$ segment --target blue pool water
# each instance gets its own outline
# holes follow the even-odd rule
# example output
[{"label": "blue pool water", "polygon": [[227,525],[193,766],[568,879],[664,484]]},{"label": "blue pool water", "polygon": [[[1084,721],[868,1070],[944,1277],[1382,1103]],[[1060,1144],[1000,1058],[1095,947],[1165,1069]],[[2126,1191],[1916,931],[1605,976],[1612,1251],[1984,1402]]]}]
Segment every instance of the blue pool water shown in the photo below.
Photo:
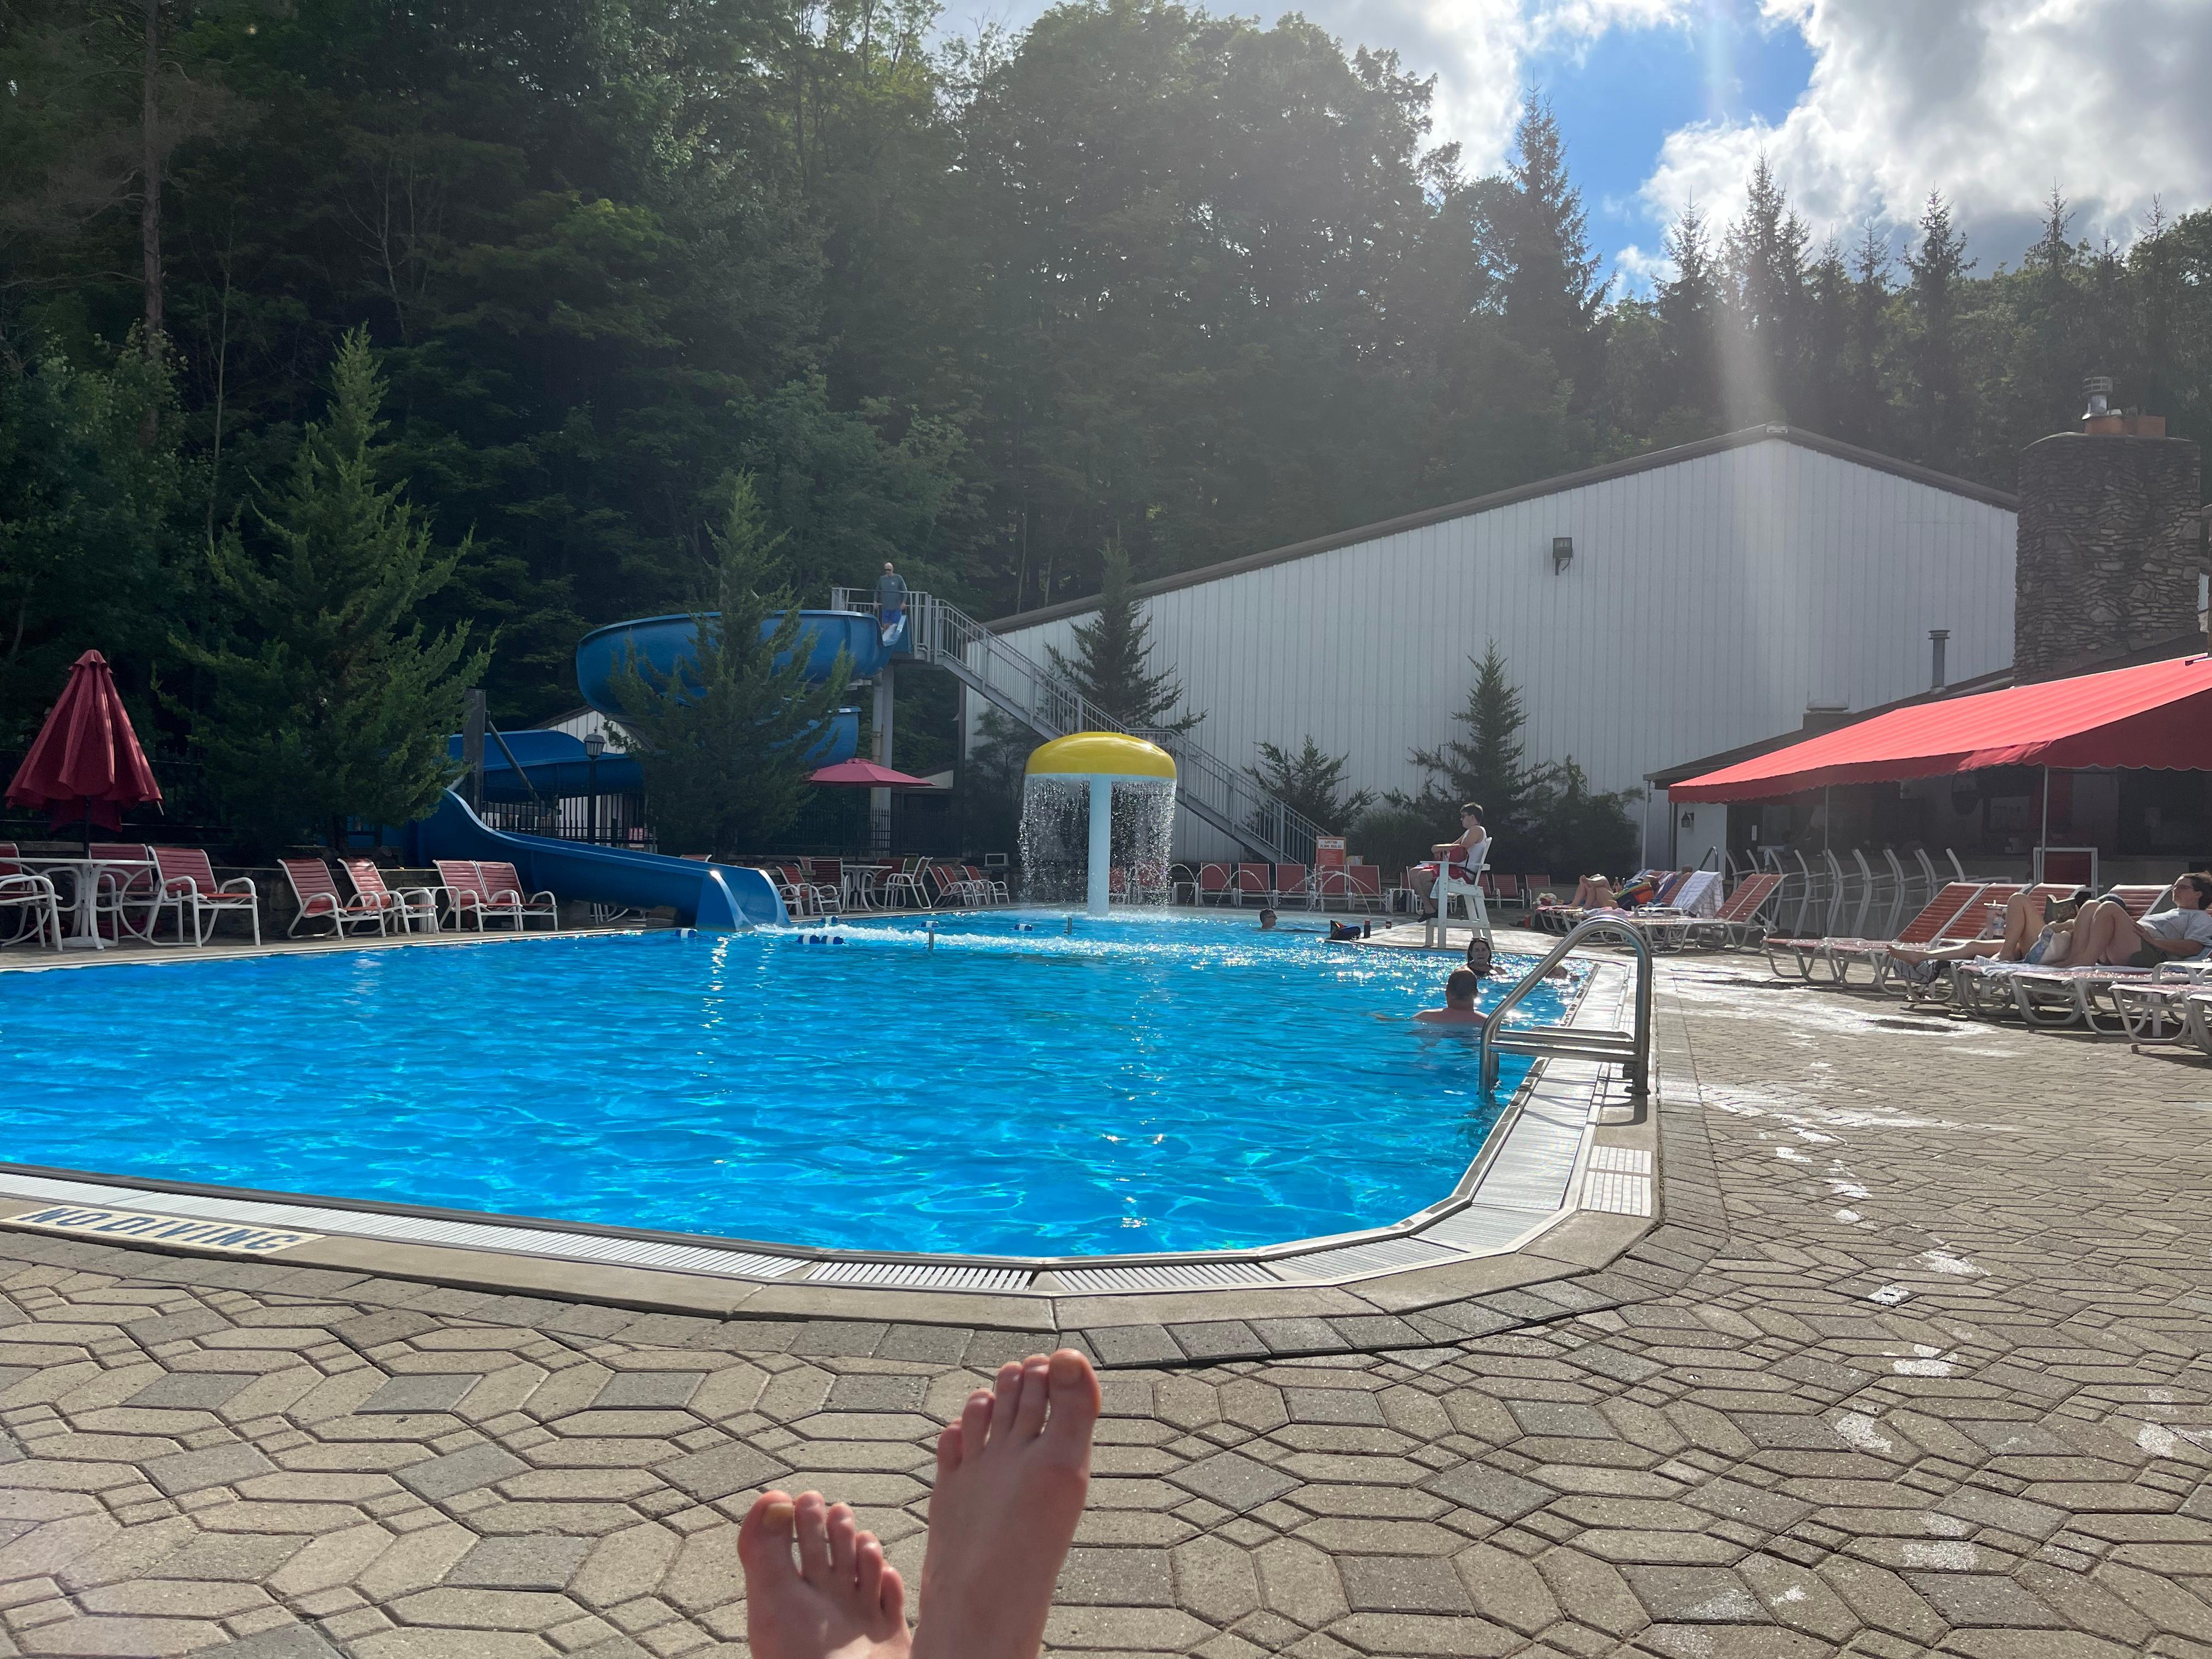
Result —
[{"label": "blue pool water", "polygon": [[[15,1163],[837,1247],[1030,1255],[1173,1250],[1256,1245],[1394,1222],[1447,1194],[1525,1067],[1509,1057],[1495,1102],[1480,1094],[1473,1041],[1409,1021],[1437,1001],[1449,959],[1258,934],[1249,918],[1085,917],[1004,912],[941,920],[934,951],[915,922],[862,922],[835,927],[843,945],[780,933],[616,936],[171,965],[124,965],[0,976],[0,1157]],[[1494,1002],[1525,962],[1503,957],[1485,999]],[[1548,987],[1522,1005],[1534,1019],[1559,1016]]]}]

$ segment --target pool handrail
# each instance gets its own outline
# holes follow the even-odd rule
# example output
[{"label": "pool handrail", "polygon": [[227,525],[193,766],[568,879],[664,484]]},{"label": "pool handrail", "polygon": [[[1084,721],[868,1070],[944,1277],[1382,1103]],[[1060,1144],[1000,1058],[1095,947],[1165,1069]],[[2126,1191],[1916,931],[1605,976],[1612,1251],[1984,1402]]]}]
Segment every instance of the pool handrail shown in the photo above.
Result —
[{"label": "pool handrail", "polygon": [[[1654,971],[1650,942],[1626,918],[1598,915],[1578,923],[1565,935],[1536,967],[1515,984],[1492,1010],[1479,1032],[1481,1086],[1486,1092],[1496,1086],[1500,1049],[1534,1055],[1548,1054],[1616,1063],[1623,1067],[1628,1095],[1640,1098],[1649,1094]],[[1587,1030],[1558,1025],[1529,1027],[1510,1035],[1504,1030],[1504,1018],[1581,941],[1608,933],[1629,945],[1637,957],[1633,1026],[1632,1031]]]}]

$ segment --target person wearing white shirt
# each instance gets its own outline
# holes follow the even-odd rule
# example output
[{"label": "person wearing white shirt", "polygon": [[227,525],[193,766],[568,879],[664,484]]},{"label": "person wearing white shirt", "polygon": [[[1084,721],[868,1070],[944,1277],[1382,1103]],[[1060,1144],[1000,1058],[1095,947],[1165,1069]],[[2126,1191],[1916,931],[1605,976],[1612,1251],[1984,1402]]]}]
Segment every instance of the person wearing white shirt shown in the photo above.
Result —
[{"label": "person wearing white shirt", "polygon": [[2104,899],[2084,906],[2075,922],[2074,945],[2067,954],[2068,965],[2104,965],[2148,968],[2198,957],[2212,946],[2212,875],[2193,872],[2179,877],[2172,886],[2175,908],[2137,921],[2118,902]]}]

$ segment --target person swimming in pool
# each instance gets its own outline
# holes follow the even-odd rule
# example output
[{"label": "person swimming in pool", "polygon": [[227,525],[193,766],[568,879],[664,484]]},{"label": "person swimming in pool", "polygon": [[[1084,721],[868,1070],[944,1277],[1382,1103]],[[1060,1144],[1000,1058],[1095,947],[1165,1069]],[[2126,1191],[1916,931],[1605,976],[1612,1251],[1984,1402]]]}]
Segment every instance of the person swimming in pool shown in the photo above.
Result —
[{"label": "person swimming in pool", "polygon": [[921,1582],[923,1612],[916,1627],[907,1626],[903,1583],[873,1534],[860,1529],[848,1504],[827,1504],[819,1492],[763,1492],[739,1528],[736,1547],[744,1578],[748,1643],[752,1659],[1038,1659],[1055,1585],[1084,1508],[1101,1389],[1090,1362],[1079,1351],[1064,1349],[1002,1365],[994,1389],[970,1393],[957,1419],[939,1433]]},{"label": "person swimming in pool", "polygon": [[1472,969],[1463,967],[1454,969],[1447,980],[1443,1008],[1424,1010],[1413,1016],[1417,1022],[1437,1024],[1480,1028],[1486,1024],[1486,1016],[1475,1008],[1474,1002],[1480,988],[1480,978]]}]

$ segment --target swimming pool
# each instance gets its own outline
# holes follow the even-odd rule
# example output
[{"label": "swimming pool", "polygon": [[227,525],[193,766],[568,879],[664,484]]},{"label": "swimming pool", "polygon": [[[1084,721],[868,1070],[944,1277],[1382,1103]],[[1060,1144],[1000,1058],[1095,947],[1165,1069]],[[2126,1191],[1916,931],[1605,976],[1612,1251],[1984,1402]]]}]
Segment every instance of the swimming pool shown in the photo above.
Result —
[{"label": "swimming pool", "polygon": [[[862,921],[787,933],[653,933],[0,975],[0,1158],[59,1168],[856,1249],[1047,1255],[1245,1248],[1393,1223],[1448,1194],[1527,1067],[1508,1056],[1494,1099],[1481,1095],[1474,1042],[1409,1019],[1437,1000],[1449,959],[1257,933],[1251,919],[996,911],[919,921]],[[1521,1006],[1530,1019],[1559,1018],[1561,992],[1545,987]],[[1503,957],[1485,998],[1494,1002],[1526,963]]]}]

